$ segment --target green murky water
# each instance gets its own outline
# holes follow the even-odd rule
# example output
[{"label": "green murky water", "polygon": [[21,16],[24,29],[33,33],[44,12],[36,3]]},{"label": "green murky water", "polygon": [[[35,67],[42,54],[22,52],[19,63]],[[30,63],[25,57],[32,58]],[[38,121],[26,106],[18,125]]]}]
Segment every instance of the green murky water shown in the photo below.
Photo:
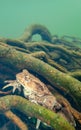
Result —
[{"label": "green murky water", "polygon": [[26,27],[32,24],[36,23],[45,25],[50,30],[52,34],[56,34],[60,36],[67,35],[73,36],[81,38],[81,0],[13,0],[0,0],[0,37],[7,37],[12,38],[19,37],[23,32]]}]

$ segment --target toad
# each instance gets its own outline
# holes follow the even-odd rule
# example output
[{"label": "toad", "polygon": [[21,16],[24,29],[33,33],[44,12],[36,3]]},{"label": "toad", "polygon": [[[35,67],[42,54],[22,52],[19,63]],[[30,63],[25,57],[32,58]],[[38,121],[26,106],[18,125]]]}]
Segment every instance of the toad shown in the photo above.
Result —
[{"label": "toad", "polygon": [[[16,80],[9,80],[5,82],[8,83],[7,85],[2,88],[4,89],[10,86],[13,86],[13,91],[12,89],[13,93],[14,93],[16,89],[18,89],[20,93],[21,89],[22,86],[23,88],[24,97],[31,101],[32,102],[36,103],[37,104],[41,105],[49,109],[55,111],[53,112],[62,113],[62,116],[63,114],[65,118],[73,125],[75,124],[75,122],[71,113],[72,112],[67,111],[67,108],[64,108],[62,106],[56,99],[56,98],[49,90],[45,84],[36,77],[28,72],[28,70],[24,69],[23,71],[17,74],[16,75]],[[63,109],[64,109],[64,111],[66,114],[66,115],[63,113]],[[67,117],[68,114],[68,119]],[[38,126],[37,127],[38,129]]]}]

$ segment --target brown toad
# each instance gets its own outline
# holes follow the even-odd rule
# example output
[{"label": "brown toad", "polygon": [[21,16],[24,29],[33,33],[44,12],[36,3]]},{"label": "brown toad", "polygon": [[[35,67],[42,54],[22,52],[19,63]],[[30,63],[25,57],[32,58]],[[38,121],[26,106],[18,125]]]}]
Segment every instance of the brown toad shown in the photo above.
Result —
[{"label": "brown toad", "polygon": [[29,99],[30,101],[35,103],[37,104],[41,104],[41,105],[46,107],[50,109],[54,109],[52,108],[54,107],[58,109],[62,108],[61,107],[61,106],[56,100],[56,99],[48,89],[47,86],[36,77],[31,74],[26,70],[24,69],[23,71],[17,74],[16,75],[16,80],[9,80],[4,82],[10,83],[3,87],[3,89],[4,89],[10,86],[13,86],[13,94],[17,88],[20,92],[21,91],[21,87],[23,87],[23,91],[25,98]]},{"label": "brown toad", "polygon": [[[39,104],[56,112],[62,113],[62,116],[63,114],[65,118],[73,125],[75,125],[75,122],[72,115],[68,110],[67,112],[67,108],[63,109],[62,105],[58,102],[57,102],[56,98],[49,90],[46,85],[42,82],[36,77],[28,72],[28,71],[24,69],[23,71],[17,74],[16,75],[16,80],[11,80],[5,81],[10,84],[8,84],[2,88],[4,89],[10,86],[13,86],[13,94],[17,88],[20,92],[21,91],[21,87],[23,87],[23,91],[25,98],[26,98],[32,102],[37,103],[35,104]],[[63,112],[63,111],[67,114],[66,116]],[[68,117],[67,119],[67,115],[70,115]]]}]

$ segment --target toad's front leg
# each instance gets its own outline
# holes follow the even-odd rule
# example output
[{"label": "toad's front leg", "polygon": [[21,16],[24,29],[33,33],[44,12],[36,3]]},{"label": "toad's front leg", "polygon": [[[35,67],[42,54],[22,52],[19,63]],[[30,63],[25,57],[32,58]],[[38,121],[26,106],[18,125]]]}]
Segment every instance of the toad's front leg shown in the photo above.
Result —
[{"label": "toad's front leg", "polygon": [[3,89],[5,89],[11,86],[13,87],[12,92],[14,93],[16,90],[17,88],[20,93],[21,91],[21,84],[16,81],[18,80],[6,80],[5,83],[9,83],[2,88]]}]

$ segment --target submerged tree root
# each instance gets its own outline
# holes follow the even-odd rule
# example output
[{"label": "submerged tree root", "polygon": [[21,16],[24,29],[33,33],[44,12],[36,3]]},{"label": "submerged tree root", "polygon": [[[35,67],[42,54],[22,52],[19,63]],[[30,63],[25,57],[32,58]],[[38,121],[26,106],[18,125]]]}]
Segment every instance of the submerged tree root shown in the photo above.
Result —
[{"label": "submerged tree root", "polygon": [[50,59],[51,60],[52,60],[63,67],[67,70],[69,71],[73,71],[77,69],[81,69],[81,50],[77,48],[69,47],[63,46],[65,45],[54,44],[47,42],[43,41],[39,42],[26,42],[18,40],[12,39],[6,39],[2,38],[4,39],[0,39],[0,41],[6,44],[7,47],[7,44],[14,47],[17,51],[18,50],[22,52],[29,53],[29,54],[31,53],[35,53],[40,51],[44,51],[46,54]]},{"label": "submerged tree root", "polygon": [[[3,112],[10,110],[12,108],[18,109],[20,111],[24,113],[26,113],[24,114],[31,117],[35,117],[39,119],[44,122],[45,122],[49,125],[57,130],[61,129],[62,130],[74,130],[74,126],[73,128],[68,122],[67,120],[66,122],[64,118],[59,115],[43,107],[30,102],[26,99],[23,98],[19,96],[15,96],[16,95],[12,96],[8,96],[2,97],[0,99],[0,111]],[[9,112],[4,113],[10,118],[12,118],[12,120],[14,120],[14,116],[16,115],[12,116],[14,115],[9,111]],[[17,119],[18,121],[18,118]]]},{"label": "submerged tree root", "polygon": [[[9,111],[4,112],[5,116],[13,122],[15,123],[13,124],[16,124],[20,129],[21,130],[28,130],[27,125],[23,122],[22,122],[20,118],[14,114],[9,110]],[[5,108],[5,110],[6,110],[6,109]]]},{"label": "submerged tree root", "polygon": [[7,48],[3,46],[0,45],[0,56],[3,61],[7,64],[16,68],[19,70],[26,68],[26,69],[31,70],[42,76],[46,79],[54,86],[54,85],[58,88],[65,90],[66,95],[68,92],[73,98],[79,106],[79,107],[81,111],[81,82],[76,79],[72,77],[67,74],[61,72],[40,60],[31,56],[28,55],[24,53],[18,51],[9,47],[9,49],[7,46]]},{"label": "submerged tree root", "polygon": [[51,42],[51,38],[52,38],[51,34],[47,28],[42,25],[34,24],[36,25],[31,25],[30,27],[26,29],[24,33],[19,39],[22,41],[23,41],[27,42],[31,40],[32,36],[36,34],[40,34],[42,39],[43,40],[47,40],[45,41]]},{"label": "submerged tree root", "polygon": [[[71,96],[74,102],[77,109],[77,110],[74,109],[65,98],[60,95],[54,93],[56,96],[58,101],[64,104],[67,108],[71,110],[71,112],[77,121],[81,124],[81,112],[80,114],[81,108],[81,76],[80,72],[81,68],[81,49],[73,45],[73,41],[71,42],[70,42],[63,38],[60,39],[56,36],[52,36],[48,29],[41,25],[36,24],[38,25],[33,25],[28,28],[21,37],[17,39],[1,38],[0,39],[0,87],[6,79],[15,79],[15,75],[24,68],[40,76],[46,80],[48,82],[59,92],[61,91],[64,96],[67,97],[67,95]],[[44,108],[39,107],[34,105],[26,100],[18,96],[7,96],[0,98],[0,102],[4,104],[0,104],[1,108],[0,109],[2,112],[2,109],[7,110],[8,107],[8,111],[5,112],[6,116],[12,120],[14,122],[16,118],[18,119],[21,124],[21,128],[20,129],[22,130],[23,128],[27,130],[26,126],[23,122],[10,111],[9,112],[10,108],[14,107],[26,114],[30,116],[33,116],[40,119],[50,125],[57,130],[61,129],[62,130],[75,129],[70,126],[66,127],[66,122],[64,119],[61,121],[62,118],[57,115],[57,114],[50,112]],[[32,36],[38,33],[41,37],[41,41],[32,41]],[[0,91],[0,96],[3,95],[10,94],[11,91],[5,92]],[[40,114],[39,108],[41,111],[44,110],[48,116],[45,115],[45,113]],[[13,101],[14,102],[10,102],[10,97]],[[20,108],[20,103],[22,104],[22,108]],[[24,108],[24,107],[26,104],[26,108]],[[17,98],[19,99],[17,101],[16,97]],[[24,103],[22,102],[20,101],[24,101]],[[5,101],[2,100],[5,99]],[[4,106],[7,105],[6,107]],[[15,124],[18,125],[20,124]]]},{"label": "submerged tree root", "polygon": [[56,98],[59,103],[65,107],[67,108],[65,109],[69,109],[69,112],[70,110],[73,116],[74,118],[75,116],[75,118],[81,125],[81,113],[79,112],[75,109],[74,109],[67,99],[65,98],[56,91],[52,86],[48,85],[47,86],[52,93]]}]

